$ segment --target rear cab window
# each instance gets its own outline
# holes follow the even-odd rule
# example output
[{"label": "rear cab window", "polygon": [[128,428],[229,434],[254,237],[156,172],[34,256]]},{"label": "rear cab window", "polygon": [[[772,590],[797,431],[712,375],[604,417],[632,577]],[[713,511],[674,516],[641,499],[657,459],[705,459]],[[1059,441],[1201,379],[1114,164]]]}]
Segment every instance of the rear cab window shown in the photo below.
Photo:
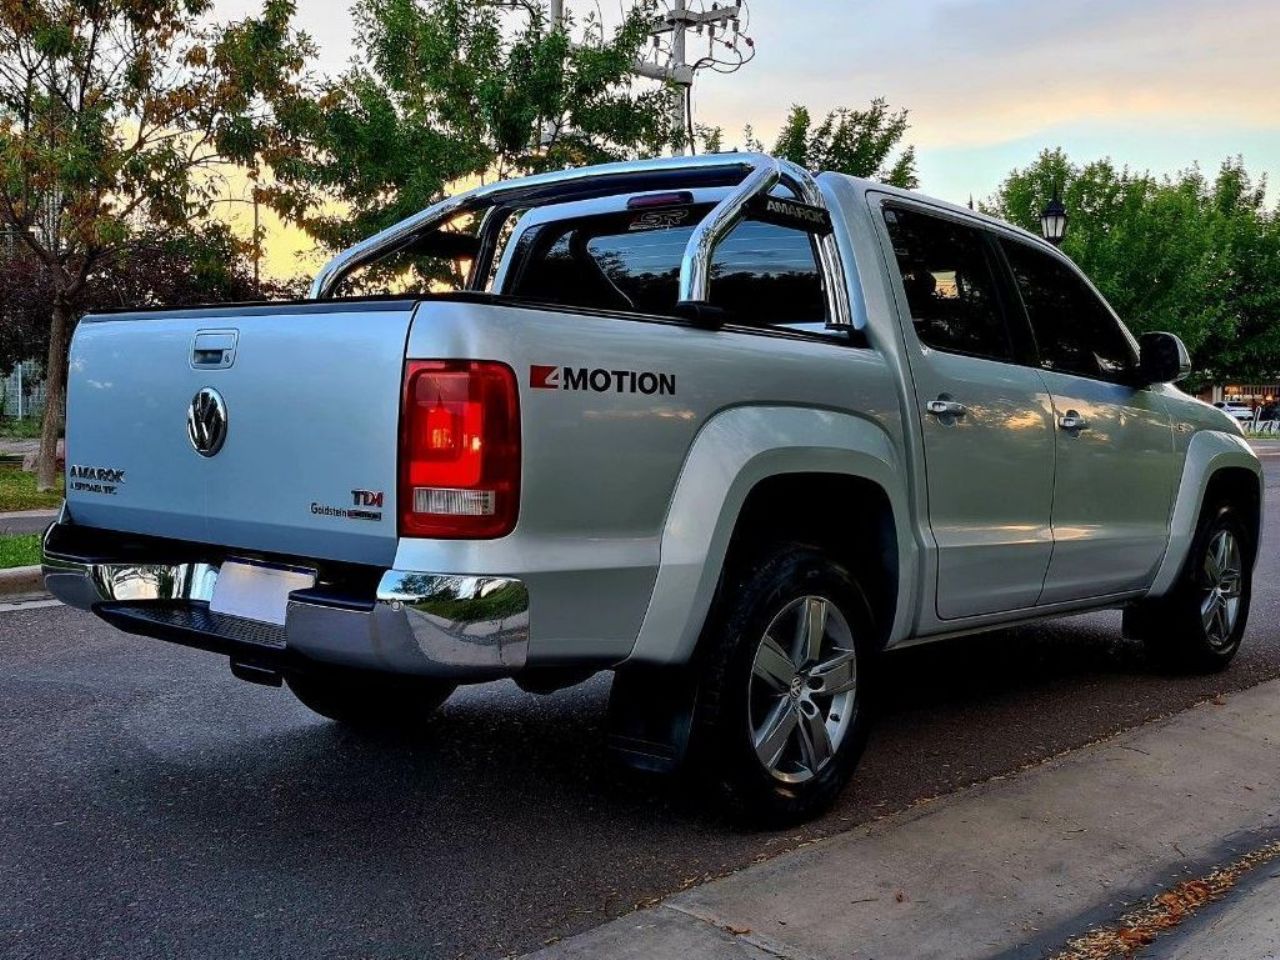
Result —
[{"label": "rear cab window", "polygon": [[[501,294],[578,308],[670,315],[676,305],[681,262],[690,234],[714,204],[700,203],[606,213],[540,223],[518,231]],[[744,219],[717,246],[711,265],[710,303],[727,311],[730,324],[762,328],[825,323],[828,319],[824,284],[813,237],[805,231]]]}]

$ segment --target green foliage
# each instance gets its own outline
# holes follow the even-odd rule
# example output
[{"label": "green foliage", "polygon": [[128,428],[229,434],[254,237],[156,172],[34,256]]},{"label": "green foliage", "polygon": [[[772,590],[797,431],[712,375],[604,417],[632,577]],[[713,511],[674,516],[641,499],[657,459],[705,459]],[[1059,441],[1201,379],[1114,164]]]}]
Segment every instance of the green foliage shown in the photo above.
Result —
[{"label": "green foliage", "polygon": [[205,214],[216,192],[216,180],[201,173],[228,162],[252,165],[273,149],[276,130],[263,98],[299,90],[298,79],[311,45],[291,32],[292,0],[266,0],[260,16],[224,26],[208,26],[209,0],[116,0],[106,3],[71,0],[6,0],[0,3],[0,222],[10,223],[52,276],[60,294],[74,296],[90,274],[142,227],[183,228],[190,219]]},{"label": "green foliage", "polygon": [[1057,185],[1071,220],[1062,250],[1082,267],[1133,331],[1166,330],[1177,334],[1188,344],[1199,380],[1265,378],[1280,371],[1280,263],[1280,217],[1264,205],[1264,184],[1254,182],[1239,159],[1227,160],[1212,181],[1195,168],[1164,178],[1116,167],[1107,159],[1080,165],[1072,163],[1061,150],[1046,150],[1027,168],[1013,171],[983,209],[1038,234],[1040,212]]},{"label": "green foliage", "polygon": [[40,431],[40,425],[38,421],[30,417],[16,418],[16,410],[4,408],[0,417],[0,439],[38,439]]},{"label": "green foliage", "polygon": [[[832,171],[875,180],[895,186],[912,189],[918,185],[915,167],[915,148],[909,145],[898,149],[909,127],[907,110],[891,111],[884,98],[876,98],[865,111],[842,107],[830,112],[816,128],[809,110],[801,105],[793,105],[773,149],[773,154],[813,170]],[[758,143],[749,127],[744,135],[752,142]]]},{"label": "green foliage", "polygon": [[551,26],[544,3],[529,2],[514,11],[483,0],[361,0],[355,3],[357,65],[327,85],[319,98],[299,98],[277,107],[283,122],[307,141],[305,149],[272,160],[279,187],[270,194],[275,207],[329,247],[339,248],[396,222],[439,199],[450,185],[659,153],[678,134],[671,129],[670,90],[633,90],[630,69],[647,38],[647,21],[637,6],[616,31],[606,31],[592,15],[581,28]]},{"label": "green foliage", "polygon": [[40,534],[18,535],[0,536],[0,569],[7,569],[38,565],[40,561]]},{"label": "green foliage", "polygon": [[41,437],[40,484],[46,490],[55,481],[54,446],[60,425],[69,328],[83,308],[92,277],[110,267],[140,232],[179,229],[207,213],[217,191],[211,172],[227,162],[251,166],[289,152],[276,139],[283,128],[273,122],[266,96],[284,101],[301,97],[300,75],[313,47],[290,28],[293,0],[265,0],[261,15],[228,25],[211,25],[212,0],[0,0],[0,220],[31,253],[48,297],[47,403]]},{"label": "green foliage", "polygon": [[19,511],[41,509],[52,509],[59,506],[62,498],[61,480],[58,489],[43,493],[37,491],[34,475],[24,472],[16,466],[0,466],[0,512]]}]

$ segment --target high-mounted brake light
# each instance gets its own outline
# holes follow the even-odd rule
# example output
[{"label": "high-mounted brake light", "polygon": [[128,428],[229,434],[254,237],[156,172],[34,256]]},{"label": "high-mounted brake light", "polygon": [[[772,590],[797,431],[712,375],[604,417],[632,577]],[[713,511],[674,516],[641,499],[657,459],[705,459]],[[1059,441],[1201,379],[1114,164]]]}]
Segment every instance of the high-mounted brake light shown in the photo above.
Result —
[{"label": "high-mounted brake light", "polygon": [[456,538],[492,538],[507,535],[514,527],[518,511],[520,470],[520,437],[518,395],[515,375],[510,367],[493,361],[409,361],[405,370],[400,449],[400,535],[408,537]]},{"label": "high-mounted brake light", "polygon": [[634,196],[627,200],[627,209],[638,209],[673,206],[693,203],[694,198],[692,193],[688,191],[677,191],[673,192],[654,193]]}]

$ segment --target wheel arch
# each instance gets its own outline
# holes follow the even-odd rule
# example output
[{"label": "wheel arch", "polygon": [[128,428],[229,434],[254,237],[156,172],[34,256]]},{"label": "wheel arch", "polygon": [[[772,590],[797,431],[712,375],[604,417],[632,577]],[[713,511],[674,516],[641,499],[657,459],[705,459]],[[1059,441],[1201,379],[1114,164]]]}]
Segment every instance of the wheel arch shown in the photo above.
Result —
[{"label": "wheel arch", "polygon": [[1210,475],[1202,501],[1201,509],[1218,502],[1229,502],[1239,510],[1247,532],[1250,536],[1249,549],[1255,557],[1261,533],[1262,505],[1263,495],[1259,476],[1245,466],[1221,466]]},{"label": "wheel arch", "polygon": [[1193,436],[1188,448],[1171,516],[1169,541],[1164,558],[1153,582],[1149,596],[1162,596],[1174,586],[1181,571],[1205,505],[1227,497],[1243,508],[1246,524],[1254,535],[1252,546],[1255,551],[1262,528],[1262,474],[1259,460],[1244,438],[1235,434],[1216,431],[1201,431]]},{"label": "wheel arch", "polygon": [[[733,578],[759,556],[763,548],[782,540],[810,545],[854,573],[866,594],[875,622],[885,634],[895,619],[901,567],[895,513],[887,492],[879,483],[864,476],[845,473],[790,472],[771,475],[754,484],[738,514],[722,568]],[[849,507],[833,512],[828,505],[838,503]]]},{"label": "wheel arch", "polygon": [[[676,485],[662,534],[660,563],[651,598],[628,664],[682,664],[691,659],[725,565],[739,555],[747,538],[762,531],[780,532],[789,520],[800,520],[800,536],[834,544],[839,531],[867,536],[868,546],[892,564],[872,605],[886,620],[886,633],[897,633],[909,619],[905,614],[914,601],[916,550],[908,530],[905,473],[897,447],[881,424],[851,414],[807,408],[751,406],[723,411],[705,425],[693,444]],[[830,506],[849,497],[856,509],[833,514]]]}]

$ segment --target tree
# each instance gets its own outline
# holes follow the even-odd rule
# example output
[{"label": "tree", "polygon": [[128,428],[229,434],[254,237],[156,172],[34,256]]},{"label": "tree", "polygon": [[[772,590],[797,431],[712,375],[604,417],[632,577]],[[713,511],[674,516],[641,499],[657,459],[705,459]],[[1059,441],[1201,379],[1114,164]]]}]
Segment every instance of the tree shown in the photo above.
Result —
[{"label": "tree", "polygon": [[1061,150],[1046,150],[1028,168],[1012,171],[983,210],[1038,233],[1040,210],[1058,188],[1072,220],[1062,249],[1082,267],[1133,331],[1166,330],[1178,334],[1191,350],[1200,378],[1270,376],[1280,369],[1280,294],[1273,281],[1280,263],[1280,217],[1264,208],[1265,184],[1254,184],[1239,158],[1225,162],[1212,182],[1195,167],[1166,178],[1116,168],[1108,159],[1074,165]]},{"label": "tree", "polygon": [[47,354],[49,329],[49,305],[53,295],[47,281],[47,273],[27,248],[13,243],[10,235],[4,249],[0,249],[0,376],[9,376],[16,363]]},{"label": "tree", "polygon": [[110,268],[94,276],[88,289],[87,310],[172,306],[177,307],[203,304],[300,297],[306,292],[303,281],[255,280],[248,242],[236,237],[227,225],[213,221],[180,233],[156,232],[135,236],[113,261]]},{"label": "tree", "polygon": [[327,85],[319,99],[302,98],[280,114],[307,147],[273,165],[278,184],[270,195],[276,208],[329,248],[343,248],[437,201],[450,185],[633,157],[655,155],[681,133],[672,129],[669,92],[660,88],[634,91],[630,70],[648,37],[648,20],[638,4],[617,30],[607,32],[593,16],[586,20],[580,37],[571,43],[570,25],[551,25],[544,4],[530,0],[513,13],[490,0],[357,0],[355,6],[357,65]]},{"label": "tree", "polygon": [[1212,383],[1232,379],[1260,381],[1275,378],[1280,372],[1280,250],[1280,209],[1267,212],[1264,205],[1265,181],[1255,185],[1239,159],[1223,163],[1209,199],[1217,214],[1213,242],[1224,262],[1213,294],[1222,299],[1221,323],[1210,332],[1198,354],[1202,377]]},{"label": "tree", "polygon": [[292,0],[266,0],[261,16],[229,25],[205,25],[212,0],[17,0],[0,4],[0,216],[31,253],[50,298],[47,376],[48,402],[42,427],[38,487],[49,490],[55,482],[55,446],[61,423],[69,326],[82,310],[94,275],[112,267],[139,231],[181,227],[206,212],[216,182],[204,173],[227,161],[252,166],[273,153],[273,129],[262,93],[285,99],[297,89],[310,44],[291,30]]},{"label": "tree", "polygon": [[800,105],[793,105],[775,144],[772,153],[811,170],[833,171],[876,180],[895,186],[912,189],[918,186],[915,164],[915,148],[909,145],[898,149],[909,127],[907,110],[891,111],[884,98],[876,98],[865,111],[842,107],[828,113],[825,119],[815,128],[809,109]]}]

